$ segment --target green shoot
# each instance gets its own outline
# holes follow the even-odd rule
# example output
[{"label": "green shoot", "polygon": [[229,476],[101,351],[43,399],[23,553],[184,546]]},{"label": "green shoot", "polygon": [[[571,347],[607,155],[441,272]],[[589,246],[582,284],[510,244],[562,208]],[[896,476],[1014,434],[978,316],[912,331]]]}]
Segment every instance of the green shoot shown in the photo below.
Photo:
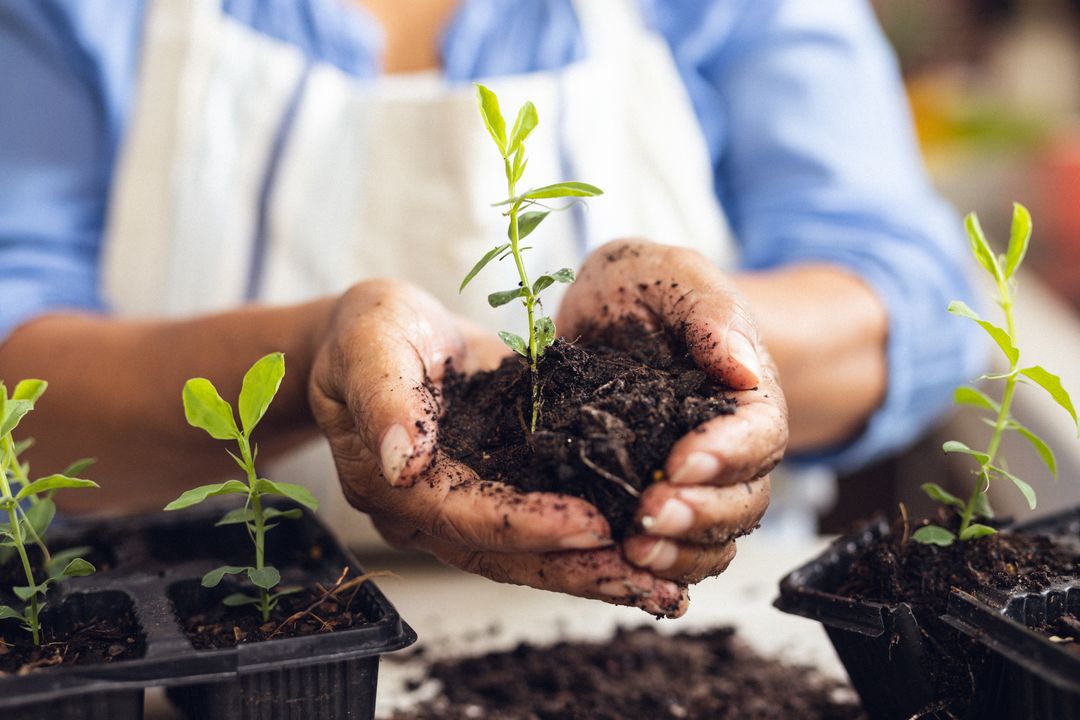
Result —
[{"label": "green shoot", "polygon": [[[64,488],[99,487],[95,482],[72,476],[82,472],[92,463],[91,459],[75,462],[64,472],[31,480],[29,464],[20,459],[20,455],[33,443],[29,440],[15,441],[12,434],[21,421],[34,407],[47,388],[46,381],[29,379],[19,382],[10,396],[4,384],[0,381],[0,507],[6,516],[6,524],[0,520],[0,546],[9,558],[18,555],[27,584],[11,587],[12,593],[27,604],[22,611],[0,604],[0,619],[17,619],[31,635],[34,644],[40,646],[42,638],[40,615],[46,604],[48,590],[52,584],[63,578],[91,575],[95,571],[94,565],[80,557],[88,548],[72,548],[51,556],[43,539],[57,509],[52,498],[55,491]],[[36,580],[26,547],[30,541],[41,550],[46,576],[40,582]]]},{"label": "green shoot", "polygon": [[216,439],[237,442],[239,456],[227,451],[244,473],[245,479],[201,486],[187,491],[165,507],[165,511],[175,511],[196,505],[212,497],[234,494],[245,496],[244,505],[225,514],[216,525],[244,524],[253,544],[255,558],[253,566],[221,566],[203,575],[202,586],[209,588],[216,587],[226,575],[245,574],[257,591],[256,597],[236,592],[222,599],[226,606],[257,605],[265,623],[282,596],[296,592],[299,588],[278,588],[281,578],[279,571],[265,562],[266,534],[278,524],[270,521],[299,518],[302,511],[298,508],[283,511],[263,506],[263,497],[282,496],[314,511],[319,507],[317,501],[307,488],[295,484],[274,482],[258,476],[254,463],[259,448],[251,442],[252,433],[276,396],[285,372],[284,354],[272,353],[258,360],[245,374],[238,400],[240,427],[236,422],[232,406],[222,398],[212,383],[204,378],[189,379],[184,386],[182,396],[186,419],[191,426],[204,430]]},{"label": "green shoot", "polygon": [[[508,331],[499,331],[499,336],[510,349],[528,360],[531,374],[531,412],[530,433],[536,430],[540,410],[538,364],[545,351],[556,339],[555,322],[544,314],[540,294],[555,283],[572,283],[575,278],[573,270],[566,268],[542,274],[531,283],[522,258],[525,249],[519,243],[536,229],[552,210],[538,201],[551,199],[592,197],[603,194],[599,188],[582,182],[564,182],[518,192],[517,188],[526,167],[525,141],[539,123],[534,103],[526,102],[520,109],[508,136],[497,95],[485,86],[476,84],[477,96],[482,118],[502,158],[507,183],[508,197],[493,206],[508,208],[502,214],[509,218],[508,242],[497,245],[480,259],[461,282],[459,293],[492,259],[513,256],[519,282],[516,287],[488,295],[488,304],[494,308],[519,299],[527,314],[528,340]],[[542,209],[529,210],[534,206]]]},{"label": "green shoot", "polygon": [[996,290],[996,301],[1003,313],[1005,324],[1003,328],[982,318],[963,302],[953,301],[948,308],[949,312],[977,323],[994,341],[1008,363],[1008,371],[1002,374],[984,376],[980,379],[1005,382],[999,401],[978,389],[964,386],[956,389],[953,400],[959,405],[969,406],[989,413],[986,421],[993,429],[985,450],[972,449],[960,441],[948,441],[942,446],[945,453],[958,453],[971,457],[977,464],[976,474],[978,481],[966,502],[949,493],[935,483],[925,483],[921,489],[934,500],[952,508],[961,516],[957,533],[939,526],[931,525],[920,528],[911,538],[921,543],[949,546],[957,539],[967,541],[996,533],[995,529],[976,521],[994,517],[987,497],[991,481],[1002,479],[1012,482],[1021,493],[1032,510],[1036,508],[1036,494],[1031,485],[1008,470],[1004,459],[999,456],[1001,442],[1006,432],[1016,432],[1027,440],[1053,475],[1058,476],[1054,453],[1045,441],[1014,418],[1010,412],[1017,387],[1021,383],[1041,388],[1068,413],[1080,432],[1076,410],[1059,377],[1038,365],[1024,365],[1020,360],[1014,305],[1016,286],[1015,275],[1026,254],[1032,231],[1032,222],[1028,210],[1020,204],[1014,204],[1010,240],[1005,255],[994,255],[976,216],[970,213],[964,220],[973,253],[978,263],[992,277]]}]

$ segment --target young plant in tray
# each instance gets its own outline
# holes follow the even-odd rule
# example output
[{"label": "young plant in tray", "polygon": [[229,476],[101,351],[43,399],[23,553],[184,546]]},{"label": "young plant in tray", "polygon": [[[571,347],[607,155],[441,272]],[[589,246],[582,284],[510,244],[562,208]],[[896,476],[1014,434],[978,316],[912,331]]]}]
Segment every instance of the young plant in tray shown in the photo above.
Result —
[{"label": "young plant in tray", "polygon": [[[29,465],[18,457],[33,443],[29,438],[17,443],[11,434],[47,389],[47,382],[29,378],[18,383],[9,396],[6,386],[0,381],[0,507],[5,517],[0,518],[0,546],[10,559],[17,554],[27,584],[11,587],[11,592],[27,604],[21,611],[6,605],[0,605],[0,619],[18,619],[31,635],[35,645],[41,645],[40,613],[44,608],[49,587],[61,578],[91,575],[95,570],[94,566],[81,557],[89,548],[71,548],[51,555],[44,539],[56,511],[52,496],[55,491],[64,488],[99,487],[95,482],[73,476],[82,473],[93,461],[81,460],[71,465],[63,472],[31,480]],[[37,545],[44,561],[45,575],[39,582],[34,573],[27,549],[28,544]]]},{"label": "young plant in tray", "polygon": [[1045,441],[1014,418],[1010,412],[1015,393],[1020,383],[1041,388],[1077,422],[1077,412],[1059,377],[1040,366],[1022,363],[1017,334],[1014,306],[1016,286],[1015,275],[1026,254],[1032,231],[1031,216],[1025,207],[1015,203],[1009,243],[1005,254],[999,256],[993,252],[975,214],[967,215],[965,224],[972,251],[978,263],[992,278],[996,291],[995,301],[1002,311],[1004,327],[985,320],[963,302],[953,301],[948,308],[950,313],[972,320],[987,332],[1004,356],[1009,370],[1001,374],[985,375],[981,379],[1004,383],[1000,395],[993,397],[974,387],[957,387],[954,396],[956,404],[975,407],[988,413],[985,422],[993,429],[985,450],[972,449],[960,441],[948,441],[943,445],[944,452],[968,455],[977,465],[975,487],[966,501],[956,497],[934,483],[926,483],[921,487],[932,499],[954,508],[961,518],[957,532],[935,525],[921,527],[911,537],[918,542],[947,546],[957,539],[967,541],[996,533],[994,529],[977,521],[994,517],[987,494],[992,481],[1009,480],[1019,489],[1031,509],[1036,508],[1036,493],[1029,483],[1012,473],[1000,453],[1000,444],[1006,432],[1015,432],[1027,439],[1055,477],[1057,470],[1054,453]]},{"label": "young plant in tray", "polygon": [[244,481],[234,479],[189,490],[165,507],[166,512],[195,506],[213,496],[239,495],[244,498],[244,505],[228,512],[215,524],[220,525],[243,524],[254,547],[254,564],[249,566],[221,566],[203,575],[202,586],[209,588],[217,586],[226,575],[245,574],[256,590],[256,594],[234,593],[224,598],[223,603],[228,606],[257,605],[265,623],[281,596],[299,591],[299,588],[279,588],[281,577],[278,570],[265,562],[267,533],[281,520],[299,518],[302,512],[300,508],[284,510],[264,506],[263,499],[269,496],[285,497],[314,512],[319,504],[307,488],[295,484],[275,482],[259,477],[254,465],[259,449],[252,442],[252,433],[275,397],[285,372],[283,353],[272,353],[258,360],[245,374],[238,400],[240,425],[237,425],[232,406],[222,398],[212,383],[204,378],[194,378],[185,383],[182,395],[186,419],[190,425],[205,431],[214,438],[236,443],[240,455],[227,451],[244,473]]},{"label": "young plant in tray", "polygon": [[523,253],[531,247],[521,245],[521,241],[532,234],[553,209],[543,204],[543,200],[590,197],[602,194],[600,188],[581,182],[564,182],[517,192],[526,167],[525,141],[538,124],[537,111],[532,102],[527,102],[520,108],[515,122],[508,135],[497,97],[493,91],[478,83],[476,87],[481,116],[502,158],[509,196],[494,206],[507,208],[503,213],[509,220],[507,233],[509,242],[499,244],[484,255],[461,281],[459,292],[492,260],[513,256],[519,282],[516,287],[488,295],[488,303],[493,309],[519,299],[527,316],[528,340],[508,331],[499,332],[500,339],[515,352],[528,360],[531,374],[531,411],[530,432],[536,429],[540,408],[537,366],[545,351],[556,339],[555,322],[544,313],[540,294],[555,283],[572,283],[575,278],[573,270],[566,268],[544,273],[531,282],[523,261]]}]

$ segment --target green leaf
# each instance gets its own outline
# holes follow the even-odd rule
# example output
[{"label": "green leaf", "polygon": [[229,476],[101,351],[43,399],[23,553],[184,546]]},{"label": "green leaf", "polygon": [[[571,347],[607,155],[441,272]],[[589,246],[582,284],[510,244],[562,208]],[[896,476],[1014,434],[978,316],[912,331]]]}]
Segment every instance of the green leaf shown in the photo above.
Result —
[{"label": "green leaf", "polygon": [[952,301],[948,308],[948,312],[958,316],[973,320],[987,332],[1003,352],[1011,364],[1015,364],[1020,354],[1007,331],[983,319],[973,310],[962,301]]},{"label": "green leaf", "polygon": [[46,381],[37,379],[26,379],[19,382],[16,386],[11,396],[12,400],[26,400],[33,404],[43,395],[47,388],[48,384]]},{"label": "green leaf", "polygon": [[250,437],[252,432],[267,410],[277,393],[285,373],[285,364],[284,353],[274,352],[266,355],[254,363],[244,376],[238,402],[240,418],[245,434]]},{"label": "green leaf", "polygon": [[493,308],[502,306],[518,298],[524,297],[527,293],[526,288],[520,287],[514,289],[496,292],[488,295],[488,303]]},{"label": "green leaf", "polygon": [[185,383],[182,394],[186,420],[190,425],[202,429],[216,439],[226,440],[240,438],[240,433],[236,425],[231,405],[221,397],[212,383],[204,378],[192,378]]},{"label": "green leaf", "polygon": [[96,463],[96,458],[83,458],[73,462],[63,470],[61,474],[71,477],[76,477],[81,475],[94,464]]},{"label": "green leaf", "polygon": [[221,566],[206,573],[203,577],[201,583],[203,587],[209,588],[216,587],[221,581],[225,575],[233,575],[243,573],[251,568],[244,566]]},{"label": "green leaf", "polygon": [[37,585],[29,586],[13,586],[12,589],[16,596],[20,599],[28,602],[37,595],[45,595],[51,582],[47,580]]},{"label": "green leaf", "polygon": [[1010,420],[1008,424],[1009,428],[1016,431],[1028,440],[1035,449],[1044,463],[1051,472],[1053,477],[1057,479],[1057,468],[1056,459],[1054,454],[1048,443],[1032,431],[1015,420]]},{"label": "green leaf", "polygon": [[529,353],[526,343],[523,338],[513,333],[506,331],[499,331],[498,334],[506,346],[523,357],[528,357]]},{"label": "green leaf", "polygon": [[955,389],[954,394],[954,402],[959,405],[963,405],[981,408],[995,412],[999,412],[999,404],[981,391],[975,388],[963,386]]},{"label": "green leaf", "polygon": [[279,583],[281,579],[279,571],[272,566],[265,566],[261,569],[251,568],[247,568],[247,574],[251,582],[255,585],[265,590],[269,590]]},{"label": "green leaf", "polygon": [[1014,202],[1010,238],[1005,261],[1005,278],[1011,278],[1022,263],[1027,251],[1032,234],[1032,219],[1029,211],[1022,204]]},{"label": "green leaf", "polygon": [[275,601],[284,596],[298,593],[302,591],[303,587],[291,586],[290,587],[280,588],[274,593],[270,595],[271,601]]},{"label": "green leaf", "polygon": [[487,253],[478,261],[464,278],[459,287],[459,293],[462,292],[469,282],[493,259],[499,254],[511,246],[507,243],[496,247]]},{"label": "green leaf", "polygon": [[964,220],[965,227],[968,235],[972,253],[980,265],[998,281],[1002,279],[1001,270],[998,265],[994,254],[988,242],[975,213],[969,213]]},{"label": "green leaf", "polygon": [[4,605],[0,605],[0,620],[13,619],[17,619],[21,621],[26,622],[25,616],[9,606]]},{"label": "green leaf", "polygon": [[973,523],[966,528],[959,536],[960,540],[967,541],[981,537],[996,534],[997,530],[983,524]]},{"label": "green leaf", "polygon": [[911,536],[914,541],[924,544],[931,544],[946,547],[952,544],[956,537],[954,533],[944,528],[932,525],[928,525],[918,529]]},{"label": "green leaf", "polygon": [[[35,442],[34,438],[29,437],[22,440],[15,442],[13,448],[14,455],[17,457],[33,446]],[[73,473],[66,473],[64,474],[72,474]]]},{"label": "green leaf", "polygon": [[[254,509],[247,507],[235,509],[227,513],[220,520],[215,523],[216,526],[254,522]],[[302,511],[296,508],[285,511],[280,510],[276,508],[265,508],[263,512],[264,520],[268,520],[276,518],[293,519],[299,519],[302,515]]]},{"label": "green leaf", "polygon": [[525,156],[524,150],[523,146],[518,148],[518,149],[514,156],[512,170],[512,181],[515,185],[521,179],[529,160]]},{"label": "green leaf", "polygon": [[575,278],[573,270],[569,268],[563,268],[555,272],[542,275],[534,282],[533,289],[533,294],[536,295],[556,282],[565,283],[572,283]]},{"label": "green leaf", "polygon": [[977,451],[970,448],[964,443],[957,441],[946,441],[942,447],[943,451],[947,453],[956,453],[969,455],[975,458],[982,464],[989,462],[989,455],[983,452]]},{"label": "green leaf", "polygon": [[236,607],[251,604],[259,604],[261,600],[257,597],[253,597],[239,592],[237,593],[233,593],[222,599],[222,604],[228,607]]},{"label": "green leaf", "polygon": [[63,488],[100,487],[96,482],[89,480],[69,477],[62,474],[54,474],[34,481],[21,489],[15,497],[16,502],[27,497],[49,491]]},{"label": "green leaf", "polygon": [[476,87],[478,104],[484,123],[503,157],[507,156],[505,121],[501,112],[496,94],[484,85],[477,83]]},{"label": "green leaf", "polygon": [[258,478],[255,484],[255,491],[261,494],[284,496],[313,511],[317,511],[319,505],[317,500],[307,487],[296,484],[270,481],[264,478]]},{"label": "green leaf", "polygon": [[73,560],[87,554],[93,550],[88,546],[76,546],[59,551],[52,554],[47,568],[49,576],[55,578],[61,576],[67,565]]},{"label": "green leaf", "polygon": [[597,187],[587,183],[572,181],[553,184],[530,190],[521,196],[524,199],[530,200],[569,197],[590,197],[602,195],[603,191]]},{"label": "green leaf", "polygon": [[[50,498],[44,498],[26,508],[24,512],[25,520],[30,526],[34,534],[41,538],[45,535],[56,513],[56,505]],[[53,557],[57,557],[55,553]]]},{"label": "green leaf", "polygon": [[1035,366],[1021,369],[1020,373],[1027,377],[1045,390],[1052,397],[1055,402],[1069,413],[1080,435],[1080,425],[1077,421],[1077,413],[1069,394],[1062,385],[1060,377],[1039,366]]},{"label": "green leaf", "polygon": [[556,335],[556,327],[554,322],[550,317],[544,316],[537,318],[534,322],[534,331],[538,352],[542,354],[544,350],[554,342]]},{"label": "green leaf", "polygon": [[60,575],[64,577],[81,577],[90,575],[96,573],[96,568],[90,563],[82,558],[74,558],[65,566]]},{"label": "green leaf", "polygon": [[995,514],[989,502],[988,494],[984,492],[977,493],[975,502],[973,506],[973,516],[988,519],[993,519]]},{"label": "green leaf", "polygon": [[1014,484],[1024,497],[1028,504],[1030,510],[1034,510],[1036,507],[1037,500],[1035,491],[1030,484],[1009,472],[999,467],[991,467],[993,471],[1008,479]]},{"label": "green leaf", "polygon": [[202,486],[185,491],[180,497],[166,505],[164,511],[170,511],[179,510],[196,505],[211,497],[229,494],[247,494],[250,488],[244,483],[237,480],[230,480],[223,483]]},{"label": "green leaf", "polygon": [[521,147],[524,142],[538,124],[538,115],[534,104],[530,101],[526,101],[519,111],[512,129],[507,149],[505,154],[510,155],[516,153]]},{"label": "green leaf", "polygon": [[[550,213],[550,211],[531,211],[520,214],[518,218],[519,240],[523,239],[533,232],[536,228]],[[512,234],[512,228],[508,226],[508,236]],[[508,245],[503,247],[509,247]]]},{"label": "green leaf", "polygon": [[944,489],[936,483],[929,482],[921,485],[921,489],[932,499],[940,503],[956,506],[962,508],[964,507],[964,502]]},{"label": "green leaf", "polygon": [[24,416],[33,410],[33,402],[26,400],[13,400],[8,400],[4,403],[3,414],[0,418],[0,439],[12,432],[18,425]]}]

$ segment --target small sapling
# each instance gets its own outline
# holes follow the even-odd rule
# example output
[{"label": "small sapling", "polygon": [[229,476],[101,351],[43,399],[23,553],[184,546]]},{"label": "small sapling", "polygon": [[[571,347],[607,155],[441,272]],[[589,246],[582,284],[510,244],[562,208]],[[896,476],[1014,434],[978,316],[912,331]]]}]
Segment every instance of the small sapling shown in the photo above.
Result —
[{"label": "small sapling", "polygon": [[1056,478],[1057,472],[1055,456],[1047,442],[1016,420],[1010,413],[1016,390],[1021,383],[1041,388],[1077,422],[1077,412],[1059,377],[1038,365],[1027,365],[1021,362],[1014,309],[1016,285],[1015,275],[1026,254],[1032,231],[1032,222],[1028,210],[1020,204],[1014,204],[1010,238],[1005,255],[993,252],[976,216],[970,213],[964,220],[974,258],[994,281],[996,303],[1001,309],[1005,323],[1004,328],[982,318],[963,302],[953,301],[948,308],[950,313],[973,321],[986,331],[1005,357],[1008,369],[1002,374],[985,375],[979,379],[1004,383],[999,400],[976,388],[966,386],[955,389],[954,400],[959,405],[970,406],[988,413],[984,421],[993,429],[985,450],[976,450],[954,439],[943,444],[944,452],[967,455],[978,465],[974,472],[978,481],[966,502],[933,483],[922,484],[923,491],[936,501],[954,508],[961,518],[957,532],[935,525],[923,526],[912,535],[912,539],[922,543],[949,546],[957,539],[967,541],[996,533],[994,529],[977,521],[994,517],[987,495],[992,480],[1008,480],[1016,486],[1032,509],[1036,508],[1036,493],[1029,483],[1012,473],[1000,453],[1001,442],[1006,432],[1016,432],[1028,441]]},{"label": "small sapling", "polygon": [[[1,548],[10,556],[18,555],[27,584],[11,587],[12,593],[27,604],[21,612],[9,606],[0,605],[0,619],[18,619],[31,635],[35,645],[41,645],[40,612],[44,609],[49,587],[61,578],[91,575],[95,570],[94,566],[81,557],[89,548],[70,548],[55,554],[50,554],[44,539],[56,511],[52,496],[55,491],[65,488],[98,487],[95,482],[73,476],[81,473],[91,464],[92,460],[79,460],[63,472],[31,480],[29,464],[18,457],[33,443],[28,439],[16,443],[12,434],[21,421],[34,407],[47,388],[46,381],[29,379],[18,382],[10,396],[4,384],[0,381],[0,506],[6,516],[6,523],[0,523]],[[32,543],[40,549],[44,562],[45,576],[40,582],[36,580],[27,550],[27,543]]]},{"label": "small sapling", "polygon": [[575,278],[573,270],[566,268],[544,273],[531,282],[522,258],[523,253],[530,247],[522,247],[520,242],[533,233],[553,209],[540,201],[564,198],[581,198],[601,195],[602,191],[595,186],[580,182],[564,182],[518,192],[517,187],[526,169],[525,141],[539,123],[534,103],[528,101],[520,108],[515,123],[508,134],[497,96],[487,87],[477,84],[476,89],[481,116],[502,158],[509,196],[493,206],[507,208],[502,214],[508,218],[508,242],[495,246],[478,261],[461,282],[459,293],[491,260],[513,257],[518,277],[517,287],[488,295],[488,304],[494,308],[519,299],[527,313],[528,341],[509,331],[499,331],[499,336],[510,349],[528,360],[531,374],[531,410],[530,433],[536,429],[540,409],[537,365],[545,351],[556,339],[556,328],[553,319],[545,315],[540,298],[542,292],[556,283],[572,283]]},{"label": "small sapling", "polygon": [[216,439],[236,442],[240,455],[227,451],[244,473],[246,479],[201,486],[187,491],[163,509],[170,512],[199,504],[211,497],[234,494],[244,496],[244,505],[226,513],[216,525],[244,524],[254,547],[255,557],[253,566],[221,566],[203,575],[202,585],[209,588],[217,586],[226,575],[245,574],[258,591],[256,596],[234,593],[224,598],[223,603],[228,606],[257,605],[264,621],[269,621],[270,613],[283,595],[298,592],[300,588],[278,588],[281,578],[278,570],[265,562],[266,535],[280,520],[299,518],[302,511],[298,508],[283,510],[263,506],[263,497],[282,496],[314,511],[319,504],[307,488],[294,484],[272,481],[258,476],[254,464],[259,448],[250,441],[253,431],[266,412],[277,392],[285,372],[284,354],[272,353],[258,360],[245,374],[238,400],[240,425],[237,425],[232,406],[222,398],[212,383],[204,378],[189,379],[184,386],[182,396],[186,419],[190,425],[203,430]]}]

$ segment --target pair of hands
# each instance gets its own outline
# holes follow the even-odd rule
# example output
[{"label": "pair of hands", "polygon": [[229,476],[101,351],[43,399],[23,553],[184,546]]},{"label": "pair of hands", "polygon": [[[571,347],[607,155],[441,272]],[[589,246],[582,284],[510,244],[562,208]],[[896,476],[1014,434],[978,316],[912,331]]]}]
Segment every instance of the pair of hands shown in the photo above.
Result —
[{"label": "pair of hands", "polygon": [[563,337],[578,337],[601,322],[630,316],[675,330],[690,339],[694,362],[736,390],[737,413],[716,418],[678,441],[665,465],[666,481],[653,484],[641,497],[636,518],[640,531],[616,547],[606,521],[583,500],[550,493],[531,493],[513,501],[469,469],[436,452],[438,405],[424,379],[440,384],[447,359],[467,372],[494,367],[507,352],[499,340],[451,314],[430,295],[403,282],[380,280],[361,283],[341,297],[312,370],[309,392],[315,418],[330,441],[345,496],[352,505],[370,515],[382,536],[395,546],[425,550],[447,564],[497,580],[639,607],[655,615],[680,616],[688,606],[687,586],[723,571],[735,556],[734,538],[756,527],[770,499],[768,472],[782,456],[787,440],[787,411],[773,363],[758,340],[756,329],[729,281],[698,253],[682,248],[622,241],[605,245],[590,256],[564,298],[556,323]]}]

